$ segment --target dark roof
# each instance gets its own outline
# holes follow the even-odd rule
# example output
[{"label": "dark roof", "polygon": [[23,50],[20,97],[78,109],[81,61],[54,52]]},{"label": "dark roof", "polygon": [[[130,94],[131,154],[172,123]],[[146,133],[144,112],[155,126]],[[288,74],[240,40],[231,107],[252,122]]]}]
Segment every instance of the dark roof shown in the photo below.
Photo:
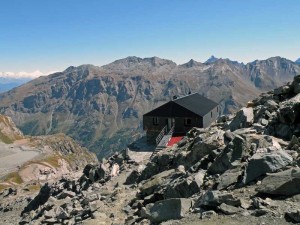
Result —
[{"label": "dark roof", "polygon": [[172,117],[180,117],[199,116],[203,117],[218,105],[217,103],[197,93],[189,95],[170,101],[155,109],[143,115],[146,116],[151,116]]}]

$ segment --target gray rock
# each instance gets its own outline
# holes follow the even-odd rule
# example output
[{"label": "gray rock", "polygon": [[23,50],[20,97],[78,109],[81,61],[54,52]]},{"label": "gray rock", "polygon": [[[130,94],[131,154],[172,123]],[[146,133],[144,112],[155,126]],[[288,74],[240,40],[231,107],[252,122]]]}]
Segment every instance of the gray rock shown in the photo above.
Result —
[{"label": "gray rock", "polygon": [[55,213],[54,209],[48,211],[46,210],[44,213],[44,217],[47,219],[51,218],[55,218],[56,217],[56,213]]},{"label": "gray rock", "polygon": [[186,156],[181,159],[179,163],[186,166],[187,168],[190,167],[199,161],[205,156],[209,154],[211,151],[223,146],[224,144],[224,131],[216,128],[211,128],[209,129],[202,129],[202,133],[197,136],[194,140],[193,144],[190,150]]},{"label": "gray rock", "polygon": [[267,153],[259,153],[261,152],[256,153],[251,157],[249,162],[246,168],[244,177],[243,182],[244,184],[248,184],[250,182],[267,173],[271,173],[275,172],[280,169],[283,168],[292,163],[293,160],[291,156],[283,151],[284,150],[278,150],[278,151]]},{"label": "gray rock", "polygon": [[265,106],[266,106],[269,111],[271,111],[275,110],[279,107],[277,103],[273,100],[269,100],[265,102],[264,105]]},{"label": "gray rock", "polygon": [[292,210],[294,211],[286,212],[286,216],[290,218],[293,222],[300,223],[300,210]]},{"label": "gray rock", "polygon": [[224,203],[223,203],[219,206],[219,210],[225,214],[228,215],[232,215],[242,211],[242,209],[229,205],[228,205]]},{"label": "gray rock", "polygon": [[279,118],[281,123],[292,124],[294,123],[299,114],[299,111],[300,93],[298,94],[292,98],[285,101],[280,104],[279,112]]},{"label": "gray rock", "polygon": [[180,219],[184,217],[188,212],[192,205],[192,199],[178,198],[176,199],[169,199],[156,202],[157,203],[147,205],[145,211],[142,213],[144,217],[148,218],[151,222],[155,223],[159,223],[165,221],[175,219]]},{"label": "gray rock", "polygon": [[251,215],[258,217],[263,216],[267,214],[272,214],[273,212],[273,211],[266,208],[261,208],[263,209],[257,209],[252,212]]},{"label": "gray rock", "polygon": [[59,199],[63,199],[67,197],[68,197],[72,198],[76,196],[76,193],[72,192],[73,191],[64,190],[56,196],[58,200]]},{"label": "gray rock", "polygon": [[241,109],[241,110],[236,113],[236,115],[229,125],[231,131],[234,131],[238,129],[243,128],[249,127],[253,123],[254,119],[253,109],[252,107],[246,108],[245,107]]},{"label": "gray rock", "polygon": [[89,203],[89,207],[91,212],[95,212],[96,211],[100,208],[104,206],[104,203],[102,201],[98,200],[97,200],[93,202],[91,202]]},{"label": "gray rock", "polygon": [[164,193],[164,195],[165,199],[172,198],[186,198],[191,196],[196,193],[200,192],[203,181],[205,175],[204,171],[200,171],[195,175],[185,178],[181,178],[176,179],[169,184],[166,189]]},{"label": "gray rock", "polygon": [[292,82],[293,92],[296,94],[300,93],[300,76],[298,75],[299,76],[295,76],[294,79],[293,84]]},{"label": "gray rock", "polygon": [[261,125],[266,126],[268,125],[268,120],[261,118],[263,119],[259,119],[261,120],[259,121]]},{"label": "gray rock", "polygon": [[231,185],[237,182],[238,177],[241,175],[242,171],[240,167],[237,167],[237,168],[229,170],[228,170],[219,177],[217,181],[218,184],[217,189],[220,190],[226,188]]},{"label": "gray rock", "polygon": [[104,213],[102,213],[100,212],[96,211],[92,213],[92,218],[95,219],[106,219],[107,217],[108,216]]},{"label": "gray rock", "polygon": [[66,219],[70,218],[70,216],[65,210],[60,207],[56,207],[58,208],[55,210],[56,218],[59,219]]},{"label": "gray rock", "polygon": [[43,220],[43,223],[50,224],[57,224],[60,222],[56,219],[54,218],[51,218]]},{"label": "gray rock", "polygon": [[241,137],[237,135],[236,136],[231,143],[230,142],[222,152],[222,153],[218,155],[218,156],[208,169],[209,172],[213,174],[221,174],[230,169],[241,166],[240,162],[243,157],[249,154],[249,147],[245,140]]},{"label": "gray rock", "polygon": [[288,146],[288,149],[293,149],[293,148],[295,145],[300,146],[300,144],[298,138],[294,135],[293,135]]},{"label": "gray rock", "polygon": [[160,188],[163,182],[165,177],[167,177],[171,174],[175,172],[175,171],[173,168],[172,170],[168,170],[155,175],[145,183],[142,185],[140,189],[142,194],[146,196],[152,194],[156,189]]},{"label": "gray rock", "polygon": [[206,206],[215,207],[220,205],[223,203],[234,206],[240,206],[240,201],[231,194],[232,193],[217,191],[209,191],[199,198],[195,204],[195,207],[199,207]]},{"label": "gray rock", "polygon": [[287,94],[291,92],[291,88],[289,86],[285,85],[286,86],[282,86],[276,89],[274,89],[274,95],[280,95]]},{"label": "gray rock", "polygon": [[201,214],[201,219],[209,219],[218,215],[217,214],[215,211],[211,210],[203,212]]},{"label": "gray rock", "polygon": [[262,193],[277,195],[290,196],[298,194],[300,194],[300,188],[299,190],[300,182],[300,169],[298,168],[294,168],[292,169],[286,170],[282,172],[272,174],[268,174],[268,176],[262,180],[262,184],[256,189],[257,192]]}]

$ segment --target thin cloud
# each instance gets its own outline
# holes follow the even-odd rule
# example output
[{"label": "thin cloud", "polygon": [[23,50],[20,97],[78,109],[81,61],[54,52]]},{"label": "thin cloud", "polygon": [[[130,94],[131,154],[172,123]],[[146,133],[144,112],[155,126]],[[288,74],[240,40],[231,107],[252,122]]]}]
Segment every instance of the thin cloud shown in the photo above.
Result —
[{"label": "thin cloud", "polygon": [[33,72],[0,72],[0,77],[9,78],[17,78],[15,79],[26,78],[33,79],[41,76],[45,76],[56,72],[58,71],[53,71],[46,73],[41,72],[40,70],[37,70]]}]

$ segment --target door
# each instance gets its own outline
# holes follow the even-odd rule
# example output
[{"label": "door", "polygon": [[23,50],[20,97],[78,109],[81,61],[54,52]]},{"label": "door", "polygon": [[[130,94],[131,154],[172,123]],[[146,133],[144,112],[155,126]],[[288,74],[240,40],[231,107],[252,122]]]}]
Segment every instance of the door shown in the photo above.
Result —
[{"label": "door", "polygon": [[168,125],[167,123],[168,127],[168,130],[170,130],[175,123],[175,119],[173,118],[168,118]]}]

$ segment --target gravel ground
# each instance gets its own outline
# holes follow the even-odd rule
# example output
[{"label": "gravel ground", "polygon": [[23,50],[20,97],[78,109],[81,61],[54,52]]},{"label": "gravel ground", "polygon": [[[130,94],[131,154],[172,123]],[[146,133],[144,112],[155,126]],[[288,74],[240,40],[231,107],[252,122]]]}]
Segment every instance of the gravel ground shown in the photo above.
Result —
[{"label": "gravel ground", "polygon": [[3,175],[19,166],[25,162],[34,158],[40,154],[38,151],[30,150],[23,150],[21,147],[13,145],[9,145],[1,143],[0,144],[0,176]]}]

